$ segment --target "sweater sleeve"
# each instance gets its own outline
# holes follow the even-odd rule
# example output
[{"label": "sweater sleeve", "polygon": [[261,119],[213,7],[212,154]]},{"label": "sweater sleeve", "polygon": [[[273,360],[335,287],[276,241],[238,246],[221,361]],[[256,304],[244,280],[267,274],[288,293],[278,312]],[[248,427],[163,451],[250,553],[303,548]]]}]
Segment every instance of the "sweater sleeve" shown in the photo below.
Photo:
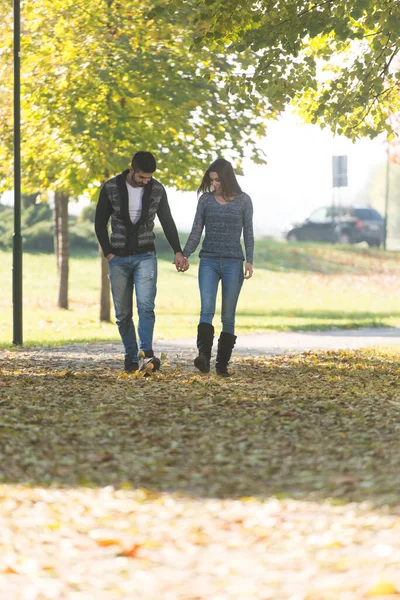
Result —
[{"label": "sweater sleeve", "polygon": [[243,233],[246,256],[246,262],[253,264],[254,244],[253,221],[253,207],[251,199],[248,195],[247,197],[244,209],[243,222]]},{"label": "sweater sleeve", "polygon": [[106,256],[112,252],[107,226],[112,211],[112,207],[108,197],[108,195],[104,185],[101,189],[98,202],[96,207],[95,220],[95,232],[98,240],[103,252],[104,256]]},{"label": "sweater sleeve", "polygon": [[167,195],[165,189],[164,189],[163,193],[157,212],[158,217],[168,242],[175,253],[182,252],[177,229],[171,213],[169,204],[167,199]]},{"label": "sweater sleeve", "polygon": [[203,194],[199,199],[195,216],[190,234],[184,248],[183,252],[184,256],[188,258],[197,248],[201,239],[202,234],[205,223],[205,195]]}]

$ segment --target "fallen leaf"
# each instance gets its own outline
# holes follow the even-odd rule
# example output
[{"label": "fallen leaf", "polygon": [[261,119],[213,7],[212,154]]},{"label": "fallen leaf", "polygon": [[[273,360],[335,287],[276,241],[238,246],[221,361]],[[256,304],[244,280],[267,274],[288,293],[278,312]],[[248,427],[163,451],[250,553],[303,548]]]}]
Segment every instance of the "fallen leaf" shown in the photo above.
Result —
[{"label": "fallen leaf", "polygon": [[121,545],[121,541],[116,539],[99,539],[95,542],[101,547],[107,547],[115,545]]},{"label": "fallen leaf", "polygon": [[118,555],[118,556],[125,557],[133,558],[136,557],[138,551],[141,546],[140,544],[135,544],[130,548],[122,550]]},{"label": "fallen leaf", "polygon": [[377,584],[368,590],[367,596],[371,597],[378,596],[390,595],[399,594],[398,590],[394,584],[386,581],[382,581]]}]

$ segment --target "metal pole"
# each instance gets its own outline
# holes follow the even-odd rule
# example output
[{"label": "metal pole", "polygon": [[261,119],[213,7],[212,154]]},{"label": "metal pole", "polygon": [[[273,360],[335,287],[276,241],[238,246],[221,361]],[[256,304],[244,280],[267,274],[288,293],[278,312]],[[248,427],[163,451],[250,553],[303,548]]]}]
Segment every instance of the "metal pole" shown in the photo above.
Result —
[{"label": "metal pole", "polygon": [[385,251],[387,248],[388,219],[389,200],[390,190],[390,148],[388,144],[387,150],[386,173],[385,195],[384,218],[384,228],[383,247]]},{"label": "metal pole", "polygon": [[14,223],[13,246],[13,264],[12,268],[13,280],[13,345],[22,345],[23,340],[22,329],[22,246],[21,223],[21,155],[20,151],[21,137],[20,80],[20,0],[13,0],[14,32]]}]

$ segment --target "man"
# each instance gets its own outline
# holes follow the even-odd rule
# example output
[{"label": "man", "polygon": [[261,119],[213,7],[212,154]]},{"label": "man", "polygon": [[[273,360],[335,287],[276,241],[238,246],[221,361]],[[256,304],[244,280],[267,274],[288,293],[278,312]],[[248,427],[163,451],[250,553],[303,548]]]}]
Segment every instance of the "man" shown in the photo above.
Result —
[{"label": "man", "polygon": [[[108,262],[112,295],[115,309],[116,320],[125,351],[125,372],[131,373],[137,370],[157,370],[160,366],[160,360],[154,356],[152,345],[155,319],[154,311],[157,279],[157,262],[155,248],[154,220],[157,214],[167,239],[175,254],[174,263],[178,271],[185,271],[189,265],[182,253],[177,230],[171,214],[165,189],[162,184],[152,177],[156,167],[156,161],[151,153],[142,151],[135,154],[132,159],[131,167],[106,182],[101,189],[95,216],[95,231],[103,252]],[[138,333],[140,344],[139,352],[133,320],[132,300],[135,288],[138,316]],[[109,237],[107,226],[111,216],[111,236]]]}]

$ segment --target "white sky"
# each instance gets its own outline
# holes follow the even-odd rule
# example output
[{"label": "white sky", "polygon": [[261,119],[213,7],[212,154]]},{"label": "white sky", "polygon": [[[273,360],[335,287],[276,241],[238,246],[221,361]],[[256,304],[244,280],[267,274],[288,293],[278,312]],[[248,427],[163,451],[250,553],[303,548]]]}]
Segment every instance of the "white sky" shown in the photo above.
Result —
[{"label": "white sky", "polygon": [[[370,201],[370,197],[364,197],[362,193],[366,186],[373,169],[384,163],[386,155],[383,137],[373,140],[361,140],[354,144],[345,138],[334,138],[328,130],[322,131],[317,126],[301,124],[294,116],[287,112],[280,120],[268,123],[268,136],[259,142],[267,157],[267,165],[255,165],[248,159],[244,164],[244,176],[239,178],[241,188],[252,197],[254,208],[254,226],[256,235],[279,234],[289,223],[304,219],[315,208],[330,204],[332,200],[332,155],[348,155],[348,173],[349,187],[340,189],[339,202],[366,204]],[[196,192],[180,192],[168,188],[168,197],[174,219],[180,231],[189,231],[195,214],[197,199]],[[79,214],[86,201],[70,204],[70,213]],[[3,202],[12,203],[12,194],[4,194]]]}]

